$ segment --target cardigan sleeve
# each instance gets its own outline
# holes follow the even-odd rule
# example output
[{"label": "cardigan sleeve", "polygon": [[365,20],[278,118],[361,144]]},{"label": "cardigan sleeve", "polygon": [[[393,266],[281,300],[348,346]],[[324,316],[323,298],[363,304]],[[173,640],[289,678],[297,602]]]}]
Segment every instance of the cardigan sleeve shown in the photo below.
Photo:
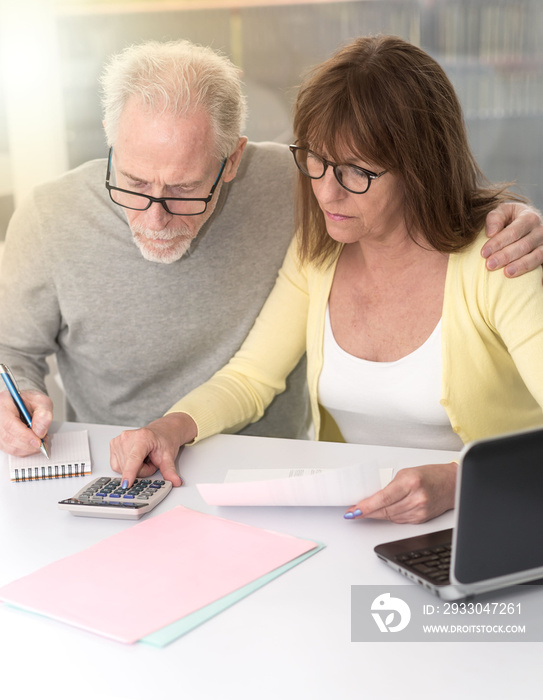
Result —
[{"label": "cardigan sleeve", "polygon": [[525,385],[538,404],[543,410],[543,302],[542,267],[515,279],[506,279],[503,274],[487,273],[488,279],[487,289],[488,293],[487,305],[489,321],[505,345]]},{"label": "cardigan sleeve", "polygon": [[274,397],[285,389],[287,378],[306,350],[306,329],[309,297],[305,270],[300,267],[296,252],[296,242],[292,241],[273,288],[243,345],[227,365],[213,375],[209,380],[192,391],[172,406],[167,413],[182,412],[189,414],[198,425],[198,436],[195,442],[219,432],[236,432],[249,423],[259,420]]}]

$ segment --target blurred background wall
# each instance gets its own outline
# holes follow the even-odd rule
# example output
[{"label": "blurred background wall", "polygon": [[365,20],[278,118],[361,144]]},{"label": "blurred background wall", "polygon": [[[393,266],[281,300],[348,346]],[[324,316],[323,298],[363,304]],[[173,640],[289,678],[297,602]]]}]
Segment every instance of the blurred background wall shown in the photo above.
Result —
[{"label": "blurred background wall", "polygon": [[361,34],[376,33],[396,34],[422,47],[439,60],[449,74],[461,98],[474,151],[484,172],[493,180],[517,180],[520,189],[539,206],[543,206],[543,41],[543,0],[344,0],[340,1],[226,0],[0,0],[0,241],[15,205],[36,184],[88,159],[105,156],[97,80],[104,62],[111,53],[139,40],[184,38],[222,50],[242,69],[249,105],[248,135],[251,139],[289,142],[292,104],[300,78],[310,66],[325,59],[341,44]]}]

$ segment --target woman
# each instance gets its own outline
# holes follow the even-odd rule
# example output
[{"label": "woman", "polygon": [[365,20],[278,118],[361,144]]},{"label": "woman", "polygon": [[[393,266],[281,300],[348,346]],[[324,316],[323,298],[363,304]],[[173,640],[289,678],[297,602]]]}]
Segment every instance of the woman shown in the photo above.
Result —
[{"label": "woman", "polygon": [[[290,247],[275,287],[242,348],[225,368],[174,406],[167,415],[134,436],[127,432],[112,442],[112,467],[130,473],[127,459],[143,461],[145,454],[155,467],[173,459],[182,444],[226,430],[236,430],[259,417],[276,394],[284,389],[286,377],[306,350],[308,361],[308,382],[316,439],[460,450],[463,443],[484,436],[543,425],[543,298],[541,294],[541,268],[513,281],[488,272],[480,254],[485,216],[501,202],[519,197],[484,180],[470,151],[459,102],[445,73],[425,52],[396,37],[363,37],[343,49],[311,73],[298,94],[294,126],[297,142],[291,149],[301,174],[298,189],[298,238]],[[346,518],[377,517],[402,522],[422,522],[454,506],[456,463],[402,469],[386,488],[347,511]]]}]

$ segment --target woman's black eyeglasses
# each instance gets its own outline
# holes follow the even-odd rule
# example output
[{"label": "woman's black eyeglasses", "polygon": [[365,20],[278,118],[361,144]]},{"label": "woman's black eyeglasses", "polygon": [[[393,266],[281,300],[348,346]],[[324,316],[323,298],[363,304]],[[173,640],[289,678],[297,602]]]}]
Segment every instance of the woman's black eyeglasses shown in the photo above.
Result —
[{"label": "woman's black eyeglasses", "polygon": [[330,161],[308,149],[294,145],[290,145],[290,150],[293,154],[297,167],[303,174],[312,179],[319,179],[323,177],[328,167],[332,167],[335,176],[340,185],[349,192],[357,194],[362,194],[368,191],[372,180],[376,180],[386,173],[387,170],[377,173],[365,169],[358,166],[346,164],[337,164]]}]

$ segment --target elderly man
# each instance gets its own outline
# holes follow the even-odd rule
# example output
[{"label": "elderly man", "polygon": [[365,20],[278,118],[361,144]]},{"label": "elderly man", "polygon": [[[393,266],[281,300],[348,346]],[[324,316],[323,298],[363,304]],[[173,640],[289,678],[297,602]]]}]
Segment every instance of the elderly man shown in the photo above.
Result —
[{"label": "elderly man", "polygon": [[[165,43],[148,42],[128,49],[111,60],[102,77],[105,132],[110,150],[108,159],[91,161],[36,190],[14,215],[7,236],[0,279],[0,361],[11,367],[33,419],[31,431],[22,423],[7,391],[0,394],[0,449],[19,456],[38,451],[52,419],[52,404],[45,392],[46,357],[55,353],[66,394],[68,420],[139,426],[161,415],[174,401],[207,379],[233,355],[244,339],[271,289],[293,231],[292,177],[294,168],[287,148],[276,143],[248,144],[243,132],[245,105],[238,73],[230,61],[208,49],[184,41]],[[288,390],[277,398],[262,419],[245,430],[252,434],[301,438],[308,428],[303,366],[298,366],[290,376]],[[520,214],[501,236],[488,242],[494,251],[534,229],[521,245],[535,250],[543,235],[537,215],[516,205],[494,214],[496,230]],[[518,257],[519,244],[490,258],[498,265]],[[541,262],[539,251],[527,261],[532,268]]]}]

